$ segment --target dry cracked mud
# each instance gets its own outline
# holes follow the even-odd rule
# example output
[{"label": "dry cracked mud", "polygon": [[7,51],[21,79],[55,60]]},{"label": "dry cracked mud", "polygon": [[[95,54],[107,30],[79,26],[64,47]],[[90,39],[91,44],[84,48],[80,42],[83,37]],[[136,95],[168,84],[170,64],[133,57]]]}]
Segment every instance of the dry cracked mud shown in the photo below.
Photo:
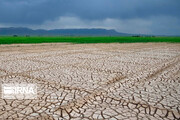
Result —
[{"label": "dry cracked mud", "polygon": [[[37,85],[38,89],[37,99],[32,100],[28,99],[21,100],[19,99],[4,99],[0,98],[0,120],[61,120],[134,120],[138,119],[143,120],[169,120],[180,119],[180,44],[156,43],[142,43],[120,44],[116,43],[110,44],[78,44],[55,43],[51,44],[7,45],[0,45],[0,84],[9,83],[33,83]],[[2,94],[2,88],[0,91]]]}]

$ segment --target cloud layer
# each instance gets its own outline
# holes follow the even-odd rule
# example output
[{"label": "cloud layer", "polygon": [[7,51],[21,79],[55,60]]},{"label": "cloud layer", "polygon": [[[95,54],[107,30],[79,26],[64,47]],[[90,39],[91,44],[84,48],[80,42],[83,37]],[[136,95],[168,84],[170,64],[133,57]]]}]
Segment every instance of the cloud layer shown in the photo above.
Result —
[{"label": "cloud layer", "polygon": [[33,28],[43,28],[47,29],[62,28],[102,28],[115,29],[120,32],[135,33],[157,34],[176,35],[174,34],[180,35],[180,13],[179,15],[180,7],[180,0],[35,0],[0,0],[0,27],[9,26],[27,26]]}]

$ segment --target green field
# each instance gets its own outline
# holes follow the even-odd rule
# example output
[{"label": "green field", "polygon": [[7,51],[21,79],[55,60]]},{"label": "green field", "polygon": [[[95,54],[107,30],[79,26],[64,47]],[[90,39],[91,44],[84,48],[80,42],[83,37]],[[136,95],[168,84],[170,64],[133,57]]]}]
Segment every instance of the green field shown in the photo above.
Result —
[{"label": "green field", "polygon": [[1,36],[0,39],[0,44],[12,44],[29,43],[55,43],[59,42],[76,43],[133,43],[144,42],[142,43],[151,42],[165,42],[176,43],[180,43],[180,37],[5,37]]}]

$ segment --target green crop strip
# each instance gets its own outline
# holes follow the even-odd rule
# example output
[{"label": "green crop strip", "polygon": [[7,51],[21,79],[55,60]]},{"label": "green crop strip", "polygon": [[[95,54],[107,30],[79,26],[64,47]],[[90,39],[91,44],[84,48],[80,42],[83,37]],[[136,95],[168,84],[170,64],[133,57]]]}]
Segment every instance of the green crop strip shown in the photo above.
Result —
[{"label": "green crop strip", "polygon": [[161,42],[176,43],[180,43],[180,37],[9,37],[1,36],[0,39],[0,44],[19,44],[23,43],[27,44],[34,43],[59,43],[57,42],[64,43],[62,42],[71,43],[80,43],[78,44],[85,43],[139,43],[156,42]]}]

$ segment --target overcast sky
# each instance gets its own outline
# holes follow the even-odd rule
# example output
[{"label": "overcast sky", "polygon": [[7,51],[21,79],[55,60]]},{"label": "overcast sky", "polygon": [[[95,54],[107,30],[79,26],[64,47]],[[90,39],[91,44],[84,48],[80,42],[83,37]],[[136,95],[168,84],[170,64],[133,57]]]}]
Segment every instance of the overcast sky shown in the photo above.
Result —
[{"label": "overcast sky", "polygon": [[27,27],[35,29],[43,28],[44,29],[51,29],[74,28],[99,28],[114,29],[119,32],[130,33],[152,34],[169,35],[180,35],[180,0],[0,0],[0,27]]}]

